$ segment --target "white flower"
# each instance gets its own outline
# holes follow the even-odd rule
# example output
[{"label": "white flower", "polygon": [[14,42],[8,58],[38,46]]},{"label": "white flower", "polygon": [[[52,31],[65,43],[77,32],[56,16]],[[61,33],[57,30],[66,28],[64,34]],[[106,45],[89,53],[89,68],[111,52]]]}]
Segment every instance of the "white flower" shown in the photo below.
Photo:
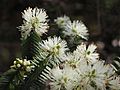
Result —
[{"label": "white flower", "polygon": [[24,39],[28,38],[26,37],[30,35],[31,30],[35,30],[36,33],[41,36],[43,33],[47,32],[48,25],[47,22],[49,20],[46,20],[48,17],[45,11],[43,10],[45,9],[41,9],[35,8],[33,9],[29,7],[26,11],[25,9],[23,13],[22,14],[22,16],[23,20],[24,18],[22,26],[19,27],[19,28],[21,32],[22,38],[26,38]]},{"label": "white flower", "polygon": [[112,76],[107,82],[107,86],[112,90],[120,90],[120,77],[118,76]]},{"label": "white flower", "polygon": [[67,45],[68,44],[59,37],[52,37],[54,38],[49,37],[48,40],[44,40],[42,41],[44,42],[40,43],[41,49],[45,50],[44,51],[52,56],[56,57],[60,57],[64,55],[65,51],[68,50]]},{"label": "white flower", "polygon": [[65,30],[63,32],[65,35],[72,36],[70,35],[75,36],[79,36],[84,39],[87,39],[88,33],[88,31],[86,27],[83,23],[83,22],[77,20],[77,21],[70,22],[69,21],[65,27]]},{"label": "white flower", "polygon": [[105,82],[106,76],[106,75],[110,72],[108,71],[113,69],[108,65],[104,65],[104,62],[103,61],[99,61],[93,64],[94,65],[86,64],[81,64],[81,65],[78,70],[79,73],[81,78],[82,78],[80,82],[77,84],[81,86],[78,87],[83,88],[81,87],[87,88],[84,90],[89,90],[89,88],[95,88],[92,90],[105,90],[106,86],[104,82]]},{"label": "white flower", "polygon": [[67,66],[65,67],[62,69],[61,69],[58,67],[52,69],[51,71],[51,75],[50,75],[52,78],[50,84],[49,82],[51,89],[52,90],[73,90],[74,87],[76,83],[76,78],[75,77],[77,76],[77,72],[72,69],[71,67]]},{"label": "white flower", "polygon": [[110,89],[111,90],[120,90],[120,77],[116,75],[115,70],[109,63],[109,65],[110,67],[107,73],[106,72],[106,77],[104,82],[105,82],[106,87]]},{"label": "white flower", "polygon": [[87,47],[85,43],[84,45],[82,42],[82,44],[78,46],[76,50],[73,52],[81,58],[81,60],[85,61],[83,60],[87,60],[87,62],[92,63],[96,63],[94,62],[98,61],[99,57],[99,54],[95,52],[97,51],[95,51],[97,47],[95,46],[97,45],[91,44]]},{"label": "white flower", "polygon": [[57,22],[56,23],[60,28],[64,28],[68,22],[71,22],[69,17],[64,15],[63,17],[59,17],[53,21]]},{"label": "white flower", "polygon": [[71,53],[67,53],[67,54],[62,57],[61,56],[61,61],[65,62],[65,63],[74,69],[77,68],[79,68],[80,60],[79,56],[77,54]]}]

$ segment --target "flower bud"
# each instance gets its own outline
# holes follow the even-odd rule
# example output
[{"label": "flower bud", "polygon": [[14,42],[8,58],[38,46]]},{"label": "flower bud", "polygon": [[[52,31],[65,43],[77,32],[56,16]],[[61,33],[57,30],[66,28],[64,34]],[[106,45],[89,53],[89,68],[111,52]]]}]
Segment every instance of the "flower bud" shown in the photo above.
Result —
[{"label": "flower bud", "polygon": [[17,64],[18,69],[20,67],[22,66],[19,64]]},{"label": "flower bud", "polygon": [[26,69],[27,72],[30,72],[31,71],[31,67],[29,66],[27,66]]}]

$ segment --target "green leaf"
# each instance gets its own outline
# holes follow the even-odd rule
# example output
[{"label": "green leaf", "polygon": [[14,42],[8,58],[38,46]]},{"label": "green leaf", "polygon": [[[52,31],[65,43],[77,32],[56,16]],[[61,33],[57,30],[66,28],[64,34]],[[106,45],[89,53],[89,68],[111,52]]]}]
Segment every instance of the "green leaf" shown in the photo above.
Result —
[{"label": "green leaf", "polygon": [[[33,62],[37,64],[36,65],[36,66],[35,70],[30,73],[32,74],[28,75],[28,79],[27,77],[24,84],[22,87],[23,90],[30,90],[31,87],[32,89],[33,90],[33,86],[35,88],[39,87],[39,89],[38,90],[45,84],[43,83],[39,83],[38,87],[37,84],[34,83],[38,83],[36,82],[40,80],[38,79],[44,70],[48,70],[47,69],[46,67],[49,66],[50,68],[50,64],[48,65],[46,64],[48,60],[49,56],[48,54],[47,58],[46,56],[44,60],[41,60],[39,55],[39,58],[35,58]],[[36,62],[37,62],[38,63],[36,63]]]},{"label": "green leaf", "polygon": [[13,86],[10,85],[10,84],[14,78],[15,74],[16,76],[17,71],[13,69],[11,69],[9,70],[3,74],[0,78],[0,90],[13,90]]},{"label": "green leaf", "polygon": [[28,39],[23,40],[22,43],[22,54],[23,58],[27,58],[28,60],[32,60],[34,56],[38,54],[39,49],[38,46],[39,48],[39,43],[41,40],[40,36],[38,36],[38,34],[34,31],[33,31],[29,34],[31,35],[26,38]]},{"label": "green leaf", "polygon": [[113,66],[116,70],[116,72],[119,76],[120,74],[120,58],[116,58],[112,63]]}]

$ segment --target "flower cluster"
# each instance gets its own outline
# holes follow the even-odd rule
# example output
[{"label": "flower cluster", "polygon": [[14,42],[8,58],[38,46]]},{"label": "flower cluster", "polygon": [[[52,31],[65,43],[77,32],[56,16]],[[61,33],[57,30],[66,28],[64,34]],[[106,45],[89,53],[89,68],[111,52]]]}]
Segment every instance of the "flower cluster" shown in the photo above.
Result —
[{"label": "flower cluster", "polygon": [[67,36],[70,36],[75,37],[73,36],[78,36],[84,39],[87,39],[88,33],[88,31],[86,27],[83,23],[82,21],[76,20],[75,20],[72,22],[69,17],[65,16],[63,17],[59,17],[56,19],[55,20],[55,21],[59,27],[63,29],[63,34]]},{"label": "flower cluster", "polygon": [[54,20],[59,27],[64,29],[67,23],[70,22],[71,22],[69,17],[64,15],[63,17],[58,17],[58,18]]},{"label": "flower cluster", "polygon": [[106,89],[115,90],[119,90],[120,88],[120,77],[116,75],[114,68],[109,64],[105,64],[105,62],[100,60],[99,59],[99,54],[94,50],[96,50],[96,46],[93,44],[89,45],[87,49],[86,46],[87,48],[86,44],[83,44],[82,42],[82,44],[78,46],[76,50],[72,53],[68,53],[62,58],[61,58],[63,61],[62,67],[61,69],[61,65],[54,68],[50,70],[50,74],[47,76],[51,77],[49,85],[50,85],[51,90],[108,90]]},{"label": "flower cluster", "polygon": [[[38,60],[42,58],[45,62],[46,67],[45,68],[40,65],[38,65],[42,67],[39,67],[45,70],[41,71],[40,72],[39,79],[44,82],[45,82],[50,85],[50,90],[120,90],[120,78],[116,73],[115,71],[116,69],[113,65],[109,64],[105,64],[105,62],[101,60],[100,61],[99,55],[96,51],[97,47],[95,44],[92,44],[88,45],[84,43],[80,42],[81,43],[75,43],[81,41],[81,38],[87,40],[88,36],[88,31],[85,25],[81,21],[77,20],[71,21],[69,17],[65,16],[61,17],[58,17],[55,21],[58,26],[63,30],[60,31],[64,34],[62,38],[58,37],[50,37],[49,36],[47,40],[43,40],[40,42],[35,43],[40,46],[33,49],[40,50],[40,56],[38,56]],[[25,12],[21,14],[24,20],[22,26],[19,27],[23,39],[25,39],[29,36],[31,31],[34,30],[37,34],[41,36],[42,34],[47,32],[48,24],[47,25],[48,20],[47,19],[48,17],[46,13],[43,9],[33,8],[35,9],[29,8],[28,9],[24,11]],[[17,70],[21,72],[31,72],[31,71],[34,67],[34,66],[31,62],[24,59],[22,60],[17,58],[14,62],[14,65],[10,67]],[[70,45],[72,48],[73,43],[77,48],[74,50],[69,50],[66,45],[68,45],[70,49]],[[42,63],[37,60],[33,63],[37,64]],[[73,41],[72,45],[69,41]],[[65,39],[67,41],[65,41],[61,39]],[[63,37],[66,36],[66,38]],[[66,39],[71,39],[69,40]],[[36,58],[37,54],[35,57]],[[48,83],[46,82],[49,81]]]},{"label": "flower cluster", "polygon": [[40,9],[36,8],[33,9],[29,7],[26,11],[25,9],[23,13],[22,14],[22,16],[23,20],[24,18],[22,26],[19,27],[19,28],[21,32],[22,39],[26,39],[30,34],[30,33],[32,30],[36,32],[37,34],[41,36],[42,34],[47,32],[47,28],[49,27],[47,23],[49,21],[47,19],[48,17],[44,9]]},{"label": "flower cluster", "polygon": [[48,40],[43,40],[40,44],[41,49],[46,53],[44,54],[49,54],[52,56],[50,57],[58,58],[59,56],[59,58],[63,56],[65,54],[65,50],[66,52],[68,50],[66,41],[63,40],[59,37],[52,37],[54,38],[48,37]]},{"label": "flower cluster", "polygon": [[77,82],[75,81],[77,81],[78,73],[70,67],[69,66],[65,66],[64,69],[60,69],[60,67],[58,66],[54,68],[51,70],[51,71],[50,75],[52,79],[50,83],[49,83],[51,87],[51,90],[73,90],[73,89],[75,86]]},{"label": "flower cluster", "polygon": [[32,63],[29,61],[25,59],[22,60],[18,58],[16,58],[15,62],[14,60],[14,65],[11,66],[11,68],[22,71],[27,72],[32,72],[30,71],[34,68],[34,64],[33,66]]},{"label": "flower cluster", "polygon": [[97,47],[96,45],[92,44],[87,47],[87,45],[83,43],[81,45],[77,46],[77,48],[74,52],[74,54],[78,55],[79,57],[80,55],[81,60],[85,60],[90,63],[94,63],[95,62],[99,59],[99,55],[96,51]]}]

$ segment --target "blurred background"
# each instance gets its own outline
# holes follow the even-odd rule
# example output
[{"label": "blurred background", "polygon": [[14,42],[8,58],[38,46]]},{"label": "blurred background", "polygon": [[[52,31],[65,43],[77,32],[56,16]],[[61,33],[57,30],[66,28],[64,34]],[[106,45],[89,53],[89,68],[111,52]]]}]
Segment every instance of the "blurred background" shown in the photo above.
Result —
[{"label": "blurred background", "polygon": [[2,73],[7,70],[15,59],[17,57],[21,57],[21,49],[20,33],[16,27],[20,26],[22,23],[22,17],[21,12],[23,12],[23,10],[29,7],[37,7],[46,9],[48,15],[52,23],[53,21],[53,20],[59,16],[63,16],[64,14],[68,16],[73,19],[78,19],[83,21],[87,27],[89,31],[90,35],[89,38],[89,42],[94,42],[98,47],[98,51],[100,54],[101,58],[107,61],[107,62],[111,62],[116,56],[120,56],[120,0],[0,0],[0,73]]}]

